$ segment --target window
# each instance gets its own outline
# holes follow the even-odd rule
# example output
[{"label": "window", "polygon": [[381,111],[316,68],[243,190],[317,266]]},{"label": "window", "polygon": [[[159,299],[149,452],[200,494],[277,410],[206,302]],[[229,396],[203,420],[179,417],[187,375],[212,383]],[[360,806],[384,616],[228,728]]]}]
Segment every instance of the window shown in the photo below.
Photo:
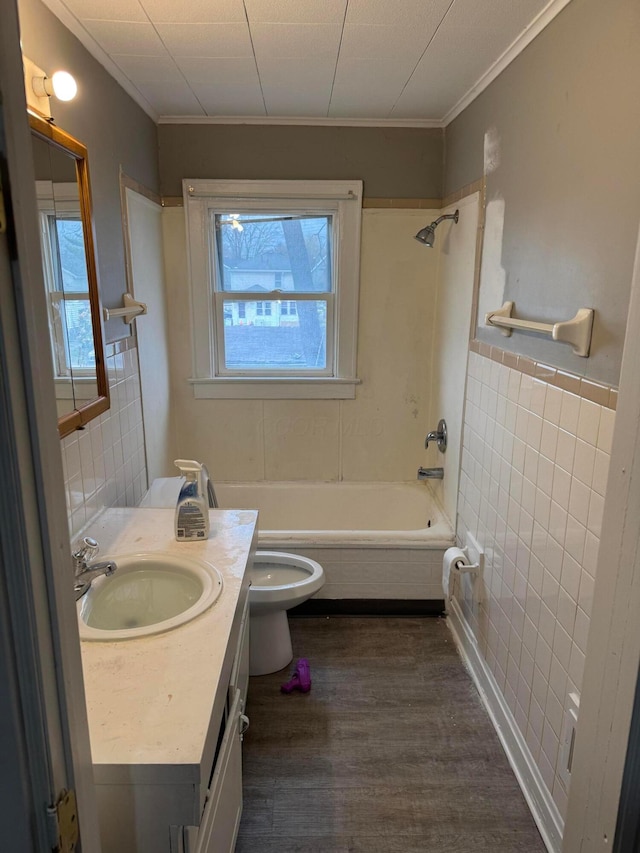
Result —
[{"label": "window", "polygon": [[54,365],[57,380],[86,377],[94,379],[96,370],[95,355],[84,238],[77,183],[52,183],[48,181],[36,181],[40,222],[40,234],[45,282],[47,290]]},{"label": "window", "polygon": [[355,396],[355,369],[362,182],[302,181],[184,181],[188,231],[195,353],[193,385],[197,397],[306,397],[343,398]]}]

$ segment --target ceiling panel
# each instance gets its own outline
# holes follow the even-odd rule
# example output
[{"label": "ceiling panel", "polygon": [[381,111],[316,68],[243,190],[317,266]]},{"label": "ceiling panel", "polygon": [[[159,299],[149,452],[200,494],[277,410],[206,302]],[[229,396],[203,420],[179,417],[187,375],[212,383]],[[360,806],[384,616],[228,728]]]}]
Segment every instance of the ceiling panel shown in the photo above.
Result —
[{"label": "ceiling panel", "polygon": [[144,97],[165,115],[204,116],[204,110],[187,84],[183,82],[144,82],[136,86]]},{"label": "ceiling panel", "polygon": [[270,59],[259,62],[259,74],[268,114],[275,116],[293,116],[308,115],[311,109],[314,115],[327,115],[336,61],[331,57],[311,57],[306,59],[298,58]]},{"label": "ceiling panel", "polygon": [[262,116],[266,113],[254,59],[230,58],[213,59],[178,57],[176,61],[192,90],[206,111],[208,115],[255,115]]},{"label": "ceiling panel", "polygon": [[[113,61],[134,87],[145,88],[144,98],[162,115],[200,113],[199,99],[207,113],[254,116],[277,116],[417,119],[442,120],[478,83],[499,58],[547,6],[550,0],[43,0],[55,12],[63,3],[80,22],[73,31],[91,51],[98,45]],[[163,96],[161,82],[171,88]]]},{"label": "ceiling panel", "polygon": [[408,56],[413,57],[414,63],[418,61],[428,43],[421,31],[411,27],[401,26],[346,24],[344,30],[340,51],[340,59],[359,58],[376,59],[384,56],[385,61],[395,59],[406,60]]},{"label": "ceiling panel", "polygon": [[[421,28],[435,29],[453,2],[453,0],[392,0],[349,0],[346,22],[356,24],[383,25],[392,26],[400,23]],[[478,0],[482,4],[486,4],[488,0]]]},{"label": "ceiling panel", "polygon": [[261,82],[263,86],[271,85],[279,87],[285,87],[298,88],[303,94],[307,87],[312,87],[316,84],[327,88],[327,98],[333,82],[335,70],[335,60],[331,57],[311,57],[305,58],[289,57],[280,59],[272,58],[261,60],[259,64],[259,73]]},{"label": "ceiling panel", "polygon": [[248,25],[243,23],[218,23],[214,24],[174,23],[157,24],[156,29],[170,54],[176,57],[203,57],[207,58],[242,57],[253,57],[253,50]]},{"label": "ceiling panel", "polygon": [[[140,0],[151,21],[155,23],[169,22],[196,23],[242,22],[247,20],[241,0],[186,0]],[[85,0],[75,0],[73,1],[83,3]],[[127,0],[119,0],[119,2],[127,2]]]},{"label": "ceiling panel", "polygon": [[115,21],[131,21],[148,22],[147,15],[138,0],[64,0],[65,4],[73,14],[82,20],[87,19],[97,19]]},{"label": "ceiling panel", "polygon": [[208,116],[265,116],[266,112],[259,86],[252,90],[245,85],[234,88],[215,87],[213,84],[209,89],[199,87],[195,89],[197,95]]},{"label": "ceiling panel", "polygon": [[164,46],[152,24],[148,23],[128,22],[116,22],[97,20],[88,20],[83,22],[85,27],[107,54],[158,55],[167,55]]},{"label": "ceiling panel", "polygon": [[[384,61],[377,59],[347,59],[339,61],[330,104],[329,115],[344,117],[352,113],[354,117],[367,118],[365,117],[380,118],[387,117],[413,69],[413,60],[410,58],[402,63],[396,60]],[[367,110],[371,113],[368,117]]]},{"label": "ceiling panel", "polygon": [[[531,19],[535,7],[541,4],[536,0],[524,0],[516,4],[506,0],[492,0],[491,4],[481,10],[475,0],[456,0],[455,4],[434,37],[427,51],[420,61],[393,110],[392,116],[398,118],[414,118],[424,114],[427,109],[442,117],[456,104],[487,70],[487,55],[493,56],[495,61],[512,42]],[[461,43],[469,46],[468,50],[460,50]]]},{"label": "ceiling panel", "polygon": [[251,34],[257,59],[272,57],[276,58],[311,57],[326,54],[336,57],[340,42],[341,26],[333,24],[285,24],[260,23],[251,25]]},{"label": "ceiling panel", "polygon": [[264,97],[268,115],[274,117],[307,117],[311,114],[315,116],[326,116],[328,112],[330,95],[330,88],[311,85],[303,92],[299,89],[288,87],[279,87],[275,86],[263,87]]},{"label": "ceiling panel", "polygon": [[342,24],[344,19],[347,0],[245,0],[245,5],[250,23],[259,22],[300,23],[335,23]]},{"label": "ceiling panel", "polygon": [[184,83],[184,78],[173,58],[168,55],[164,56],[138,56],[113,54],[112,58],[128,78],[136,85],[150,83]]}]

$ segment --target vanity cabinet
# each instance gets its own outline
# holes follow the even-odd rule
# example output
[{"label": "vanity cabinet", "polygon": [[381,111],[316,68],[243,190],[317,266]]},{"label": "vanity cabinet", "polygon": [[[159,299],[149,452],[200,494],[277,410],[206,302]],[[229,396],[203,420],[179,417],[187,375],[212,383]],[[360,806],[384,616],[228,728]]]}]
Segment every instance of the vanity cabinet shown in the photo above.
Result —
[{"label": "vanity cabinet", "polygon": [[[256,512],[241,510],[210,511],[217,535],[205,543],[196,543],[188,550],[217,566],[223,577],[223,592],[212,608],[174,631],[119,643],[82,643],[83,666],[101,835],[102,853],[233,853],[242,811],[242,736],[248,722],[244,715],[249,673],[249,570],[257,544]],[[186,546],[170,538],[172,510],[114,509],[107,512],[119,535],[109,552],[114,558],[139,548],[139,529],[143,521],[165,551],[183,554]],[[105,531],[96,531],[106,541]]]},{"label": "vanity cabinet", "polygon": [[182,847],[178,846],[178,853],[233,853],[242,811],[242,757],[241,744],[243,735],[249,722],[244,714],[249,678],[249,602],[247,597],[242,617],[238,642],[228,691],[228,712],[224,729],[221,733],[220,746],[213,771],[201,820],[199,827],[184,827]]},{"label": "vanity cabinet", "polygon": [[96,786],[101,828],[102,853],[233,853],[242,811],[242,736],[249,722],[244,713],[248,683],[248,595],[241,612],[239,635],[232,648],[233,658],[228,686],[218,691],[222,696],[222,716],[217,726],[214,718],[207,739],[214,749],[204,749],[203,759],[197,767],[162,767],[150,768],[156,777],[153,782],[149,779],[131,784],[100,784],[100,777]]}]

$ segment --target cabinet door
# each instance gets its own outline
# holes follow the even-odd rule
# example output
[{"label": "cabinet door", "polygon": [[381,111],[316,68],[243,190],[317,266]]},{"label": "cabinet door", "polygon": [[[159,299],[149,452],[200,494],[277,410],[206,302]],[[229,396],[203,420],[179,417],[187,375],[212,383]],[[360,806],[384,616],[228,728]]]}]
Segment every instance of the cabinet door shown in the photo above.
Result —
[{"label": "cabinet door", "polygon": [[234,701],[236,689],[239,689],[241,694],[241,704],[240,709],[242,714],[245,708],[249,679],[249,632],[250,628],[249,609],[249,600],[247,596],[240,629],[240,634],[230,681],[229,696],[229,706]]},{"label": "cabinet door", "polygon": [[242,764],[241,759],[240,706],[241,700],[240,691],[237,689],[208,794],[194,853],[233,853],[242,810]]}]

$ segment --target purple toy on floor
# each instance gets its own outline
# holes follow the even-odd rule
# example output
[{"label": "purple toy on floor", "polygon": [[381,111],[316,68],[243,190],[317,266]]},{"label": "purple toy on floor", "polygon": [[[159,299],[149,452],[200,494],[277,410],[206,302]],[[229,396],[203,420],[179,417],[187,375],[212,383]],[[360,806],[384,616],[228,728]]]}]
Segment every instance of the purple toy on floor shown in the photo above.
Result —
[{"label": "purple toy on floor", "polygon": [[281,691],[286,694],[290,694],[295,690],[305,693],[309,692],[311,688],[311,682],[309,662],[304,658],[300,658],[297,663],[295,670],[290,680],[281,686]]}]

